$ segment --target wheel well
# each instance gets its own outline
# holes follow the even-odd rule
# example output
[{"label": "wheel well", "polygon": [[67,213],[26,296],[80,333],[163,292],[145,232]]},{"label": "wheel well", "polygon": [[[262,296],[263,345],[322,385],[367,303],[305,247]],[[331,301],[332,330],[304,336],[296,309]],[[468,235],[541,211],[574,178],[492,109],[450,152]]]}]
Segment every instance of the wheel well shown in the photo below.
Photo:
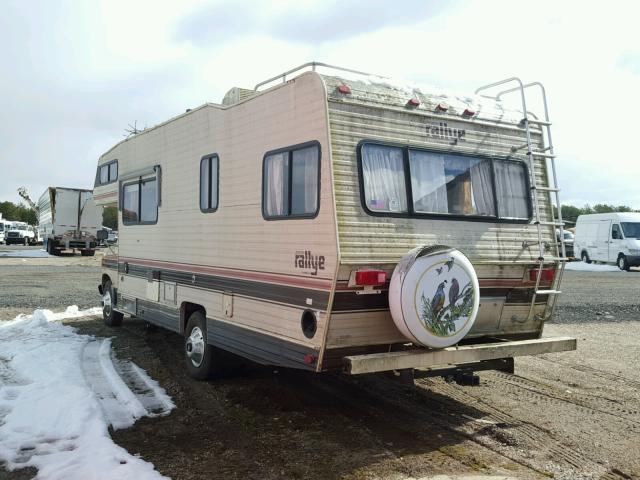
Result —
[{"label": "wheel well", "polygon": [[623,252],[619,252],[618,257],[617,256],[618,260],[620,257],[624,257],[625,256]]},{"label": "wheel well", "polygon": [[109,281],[111,280],[109,276],[110,275],[104,274],[102,276],[102,280],[101,284],[104,285],[108,279]]},{"label": "wheel well", "polygon": [[198,304],[187,302],[182,302],[180,309],[180,333],[184,333],[186,328],[186,324],[191,314],[197,311],[201,311],[206,317],[206,312],[205,308]]}]

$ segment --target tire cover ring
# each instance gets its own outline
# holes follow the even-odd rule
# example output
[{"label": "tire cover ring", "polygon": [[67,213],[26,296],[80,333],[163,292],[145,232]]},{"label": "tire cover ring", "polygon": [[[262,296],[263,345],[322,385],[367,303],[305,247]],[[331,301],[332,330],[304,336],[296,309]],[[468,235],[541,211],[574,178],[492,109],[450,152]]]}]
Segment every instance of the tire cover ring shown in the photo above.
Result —
[{"label": "tire cover ring", "polygon": [[462,252],[446,246],[433,246],[429,247],[419,247],[406,254],[398,264],[393,273],[389,290],[389,305],[395,325],[408,339],[417,344],[433,348],[444,348],[458,343],[471,329],[478,313],[480,296],[478,279],[472,264]]}]

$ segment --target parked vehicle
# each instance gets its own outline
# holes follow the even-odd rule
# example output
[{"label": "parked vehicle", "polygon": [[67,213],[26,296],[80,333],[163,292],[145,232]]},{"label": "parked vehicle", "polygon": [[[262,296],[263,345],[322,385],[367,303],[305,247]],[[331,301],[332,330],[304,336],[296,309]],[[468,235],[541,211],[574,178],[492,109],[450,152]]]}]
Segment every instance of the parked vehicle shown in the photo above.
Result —
[{"label": "parked vehicle", "polygon": [[34,227],[29,225],[25,222],[17,222],[13,221],[8,231],[5,231],[5,241],[6,245],[16,244],[27,245],[35,245],[38,241],[38,234]]},{"label": "parked vehicle", "polygon": [[[543,326],[552,314],[560,276],[550,195],[557,201],[555,179],[532,194],[531,183],[554,178],[545,139],[549,124],[503,108],[495,99],[463,97],[398,86],[374,76],[363,76],[341,68],[335,75],[319,75],[314,62],[313,70],[293,77],[294,70],[269,80],[275,86],[231,90],[220,105],[206,104],[120,142],[99,158],[94,192],[97,203],[118,206],[119,253],[104,258],[100,285],[105,323],[116,327],[127,313],[182,334],[187,369],[194,378],[204,378],[221,367],[222,353],[229,352],[260,363],[317,371],[342,370],[350,374],[397,370],[438,376],[485,369],[513,370],[513,357],[576,349],[575,338],[541,338]],[[498,82],[509,90],[516,82]]]},{"label": "parked vehicle", "polygon": [[5,240],[5,225],[9,223],[8,222],[2,218],[2,214],[0,212],[0,244],[3,244]]},{"label": "parked vehicle", "polygon": [[593,261],[616,264],[622,270],[629,270],[630,266],[640,266],[640,213],[618,212],[610,213],[582,215],[577,218],[574,245],[575,251],[578,252],[582,261],[589,263]]},{"label": "parked vehicle", "polygon": [[105,226],[102,226],[102,230],[106,233],[105,237],[99,241],[99,245],[106,246],[110,244],[118,243],[117,242],[118,237],[118,233],[117,231]]},{"label": "parked vehicle", "polygon": [[47,252],[52,255],[58,255],[64,251],[78,251],[84,256],[93,256],[98,242],[97,236],[102,220],[102,207],[96,205],[91,190],[65,188],[57,187],[49,187],[41,196],[38,203],[39,211],[39,231]]},{"label": "parked vehicle", "polygon": [[[575,256],[574,251],[574,235],[572,232],[565,230],[561,234],[560,230],[556,230],[556,239],[559,246],[561,241],[561,237],[565,238],[564,239],[565,251],[567,258],[572,258]],[[561,253],[561,247],[560,250]]]}]

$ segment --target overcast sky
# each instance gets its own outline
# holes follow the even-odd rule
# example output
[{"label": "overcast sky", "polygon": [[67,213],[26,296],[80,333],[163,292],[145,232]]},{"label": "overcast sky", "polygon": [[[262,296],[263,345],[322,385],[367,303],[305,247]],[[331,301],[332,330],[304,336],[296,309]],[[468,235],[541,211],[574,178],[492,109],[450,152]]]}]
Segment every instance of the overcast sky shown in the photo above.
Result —
[{"label": "overcast sky", "polygon": [[471,93],[477,86],[517,74],[526,81],[544,82],[550,101],[563,202],[580,206],[586,203],[626,204],[640,210],[640,158],[637,147],[637,118],[640,114],[640,35],[637,24],[640,12],[639,2],[535,2],[388,0],[249,1],[207,2],[192,0],[170,1],[2,1],[0,8],[0,200],[20,201],[15,189],[25,185],[35,201],[48,185],[92,188],[98,156],[123,138],[126,125],[150,126],[207,101],[218,102],[231,86],[250,86],[310,59]]}]

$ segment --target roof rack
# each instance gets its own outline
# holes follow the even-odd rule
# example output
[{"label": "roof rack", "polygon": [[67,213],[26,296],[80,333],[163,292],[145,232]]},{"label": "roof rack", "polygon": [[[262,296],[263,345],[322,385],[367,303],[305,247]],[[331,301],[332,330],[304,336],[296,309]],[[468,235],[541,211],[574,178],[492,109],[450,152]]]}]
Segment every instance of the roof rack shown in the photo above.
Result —
[{"label": "roof rack", "polygon": [[261,82],[255,85],[254,90],[257,91],[261,87],[277,80],[282,79],[282,83],[285,83],[287,76],[304,69],[310,67],[312,71],[316,71],[316,67],[320,67],[342,71],[368,76],[374,76],[383,79],[387,79],[388,77],[359,71],[352,69],[330,65],[325,63],[312,61],[304,64]]}]

